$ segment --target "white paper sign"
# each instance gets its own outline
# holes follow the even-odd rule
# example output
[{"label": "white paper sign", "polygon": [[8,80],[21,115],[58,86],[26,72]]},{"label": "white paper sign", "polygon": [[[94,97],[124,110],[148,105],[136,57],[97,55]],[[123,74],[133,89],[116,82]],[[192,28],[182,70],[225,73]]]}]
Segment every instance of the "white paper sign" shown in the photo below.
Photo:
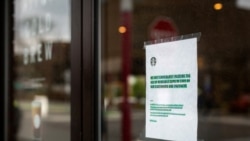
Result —
[{"label": "white paper sign", "polygon": [[188,39],[162,43],[150,45],[145,45],[146,51],[146,137],[151,138],[167,140],[182,141],[197,141],[197,86],[197,38],[192,38]]}]

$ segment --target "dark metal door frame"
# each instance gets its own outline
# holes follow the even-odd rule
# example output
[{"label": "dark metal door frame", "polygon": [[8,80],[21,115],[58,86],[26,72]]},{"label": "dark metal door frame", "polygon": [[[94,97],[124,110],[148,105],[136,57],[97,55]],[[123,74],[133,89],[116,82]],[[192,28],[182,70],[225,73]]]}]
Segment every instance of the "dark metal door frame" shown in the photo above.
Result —
[{"label": "dark metal door frame", "polygon": [[11,113],[12,109],[13,95],[11,95],[12,91],[12,83],[13,79],[12,75],[13,75],[12,71],[13,59],[12,61],[13,52],[13,48],[12,44],[13,40],[13,8],[14,8],[12,0],[7,0],[9,1],[4,1],[4,47],[4,55],[5,53],[4,60],[4,112],[3,116],[4,120],[4,141],[12,140],[11,139],[12,135],[11,134],[12,129],[11,122],[13,118],[13,113]]},{"label": "dark metal door frame", "polygon": [[72,116],[71,141],[79,140],[94,141],[100,140],[101,135],[100,134],[100,98],[98,94],[99,92],[99,57],[98,53],[99,39],[99,30],[98,26],[99,16],[98,12],[99,10],[99,0],[72,0],[72,8],[71,12],[72,20],[72,35],[71,66],[72,74],[71,72],[72,80],[71,85],[72,93]]}]

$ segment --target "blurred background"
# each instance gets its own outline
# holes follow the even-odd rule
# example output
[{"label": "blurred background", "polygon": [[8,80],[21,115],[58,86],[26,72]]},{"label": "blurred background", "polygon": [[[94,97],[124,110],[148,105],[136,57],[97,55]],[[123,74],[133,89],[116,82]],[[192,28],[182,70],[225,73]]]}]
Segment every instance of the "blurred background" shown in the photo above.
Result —
[{"label": "blurred background", "polygon": [[[123,65],[124,55],[129,49],[129,59],[126,59],[130,65],[128,79],[128,100],[130,104],[131,118],[131,139],[137,140],[144,131],[145,125],[145,57],[144,42],[156,39],[183,35],[200,32],[201,37],[198,43],[198,96],[198,109],[199,113],[198,134],[198,138],[207,141],[237,141],[250,140],[250,128],[249,124],[250,102],[250,60],[249,56],[250,50],[250,43],[249,39],[250,33],[250,1],[244,0],[183,0],[176,1],[168,0],[156,0],[152,1],[144,0],[132,0],[128,8],[128,2],[113,0],[102,0],[102,29],[103,31],[102,58],[104,86],[105,108],[106,112],[108,140],[120,140],[124,131],[121,130],[123,125],[124,110],[118,108],[124,97],[124,81],[123,77],[126,66]],[[129,45],[125,42],[131,42]],[[122,30],[125,26],[125,31]],[[123,35],[127,33],[130,35]]]},{"label": "blurred background", "polygon": [[[101,20],[100,24],[101,28],[101,95],[103,99],[102,115],[102,125],[103,141],[136,141],[144,137],[145,123],[145,57],[144,42],[164,38],[200,32],[201,37],[198,43],[198,93],[197,97],[199,117],[198,126],[198,139],[206,141],[243,141],[250,140],[250,39],[250,0],[180,0],[176,1],[170,0],[100,0],[101,6]],[[70,18],[70,0],[15,0],[14,21],[15,28],[14,52],[15,66],[14,97],[15,101],[13,104],[16,108],[16,122],[12,125],[17,128],[15,140],[28,141],[36,138],[48,141],[60,140],[70,140],[70,72],[70,55],[69,57],[71,39]],[[32,117],[32,101],[40,101],[42,109],[38,114],[41,120]],[[42,125],[41,130],[36,125]]]}]

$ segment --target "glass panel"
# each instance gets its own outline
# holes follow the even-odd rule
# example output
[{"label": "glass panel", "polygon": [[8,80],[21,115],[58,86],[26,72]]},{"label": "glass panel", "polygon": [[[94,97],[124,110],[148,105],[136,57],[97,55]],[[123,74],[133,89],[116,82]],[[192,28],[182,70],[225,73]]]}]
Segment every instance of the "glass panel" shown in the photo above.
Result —
[{"label": "glass panel", "polygon": [[[244,140],[250,140],[250,128],[249,124],[250,102],[250,60],[249,56],[250,52],[250,26],[250,2],[246,0],[193,0],[189,1],[185,0],[178,1],[170,0],[122,0],[118,1],[114,0],[102,0],[102,23],[103,29],[102,58],[103,85],[104,108],[103,133],[106,140],[113,141],[123,140],[130,136],[131,140],[137,140],[145,131],[145,51],[143,48],[145,41],[183,35],[200,32],[201,37],[198,43],[198,93],[197,97],[198,107],[198,138],[205,141]],[[159,22],[165,20],[169,21],[167,25],[156,26]],[[123,107],[124,99],[128,99],[129,105],[127,109]],[[127,119],[123,120],[128,114],[131,120]],[[126,7],[121,7],[124,3]],[[127,58],[123,56],[127,54]],[[129,71],[129,75],[125,74]]]},{"label": "glass panel", "polygon": [[70,18],[70,0],[15,0],[14,3],[14,59],[14,79],[13,83],[14,95],[14,109],[13,113],[14,117],[13,125],[14,131],[12,140],[37,140],[56,141],[54,140],[66,141],[70,140],[70,97],[71,93],[70,80],[70,43],[71,39]]}]

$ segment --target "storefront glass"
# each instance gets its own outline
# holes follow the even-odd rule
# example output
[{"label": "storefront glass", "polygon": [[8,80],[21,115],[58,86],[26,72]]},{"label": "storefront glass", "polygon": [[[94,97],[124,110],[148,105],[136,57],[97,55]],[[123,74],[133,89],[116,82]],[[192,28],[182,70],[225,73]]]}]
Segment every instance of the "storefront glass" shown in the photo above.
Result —
[{"label": "storefront glass", "polygon": [[13,104],[14,108],[13,114],[14,118],[10,125],[13,129],[12,140],[34,140],[38,141],[42,140],[47,141],[66,141],[70,140],[70,123],[71,119],[70,112],[70,99],[71,95],[70,78],[71,69],[70,68],[70,43],[71,39],[70,4],[70,0],[14,0],[14,39],[13,43],[14,47],[14,54],[13,58],[14,62],[14,78],[12,87],[14,95],[14,100]]},{"label": "storefront glass", "polygon": [[[128,0],[104,0],[102,3],[102,26],[103,30],[102,43],[102,58],[103,90],[102,94],[104,98],[104,124],[103,129],[105,137],[108,141],[114,141],[123,140],[127,134],[124,127],[129,133],[131,140],[139,140],[145,131],[145,104],[146,94],[145,90],[146,86],[145,77],[145,57],[144,42],[152,40],[184,35],[195,33],[202,33],[198,43],[197,57],[198,71],[198,90],[197,94],[198,110],[198,139],[206,141],[217,141],[250,140],[250,120],[249,116],[250,110],[250,60],[249,56],[250,52],[250,42],[248,38],[250,37],[250,2],[246,0],[207,0],[203,1],[195,0],[183,0],[179,1],[167,0],[136,0],[132,1]],[[123,104],[128,94],[129,110],[124,110]],[[168,25],[157,26],[160,21],[167,21]],[[130,120],[123,120],[125,113],[129,113]],[[124,81],[124,71],[128,71],[127,81]],[[128,53],[127,58],[123,55]]]}]

